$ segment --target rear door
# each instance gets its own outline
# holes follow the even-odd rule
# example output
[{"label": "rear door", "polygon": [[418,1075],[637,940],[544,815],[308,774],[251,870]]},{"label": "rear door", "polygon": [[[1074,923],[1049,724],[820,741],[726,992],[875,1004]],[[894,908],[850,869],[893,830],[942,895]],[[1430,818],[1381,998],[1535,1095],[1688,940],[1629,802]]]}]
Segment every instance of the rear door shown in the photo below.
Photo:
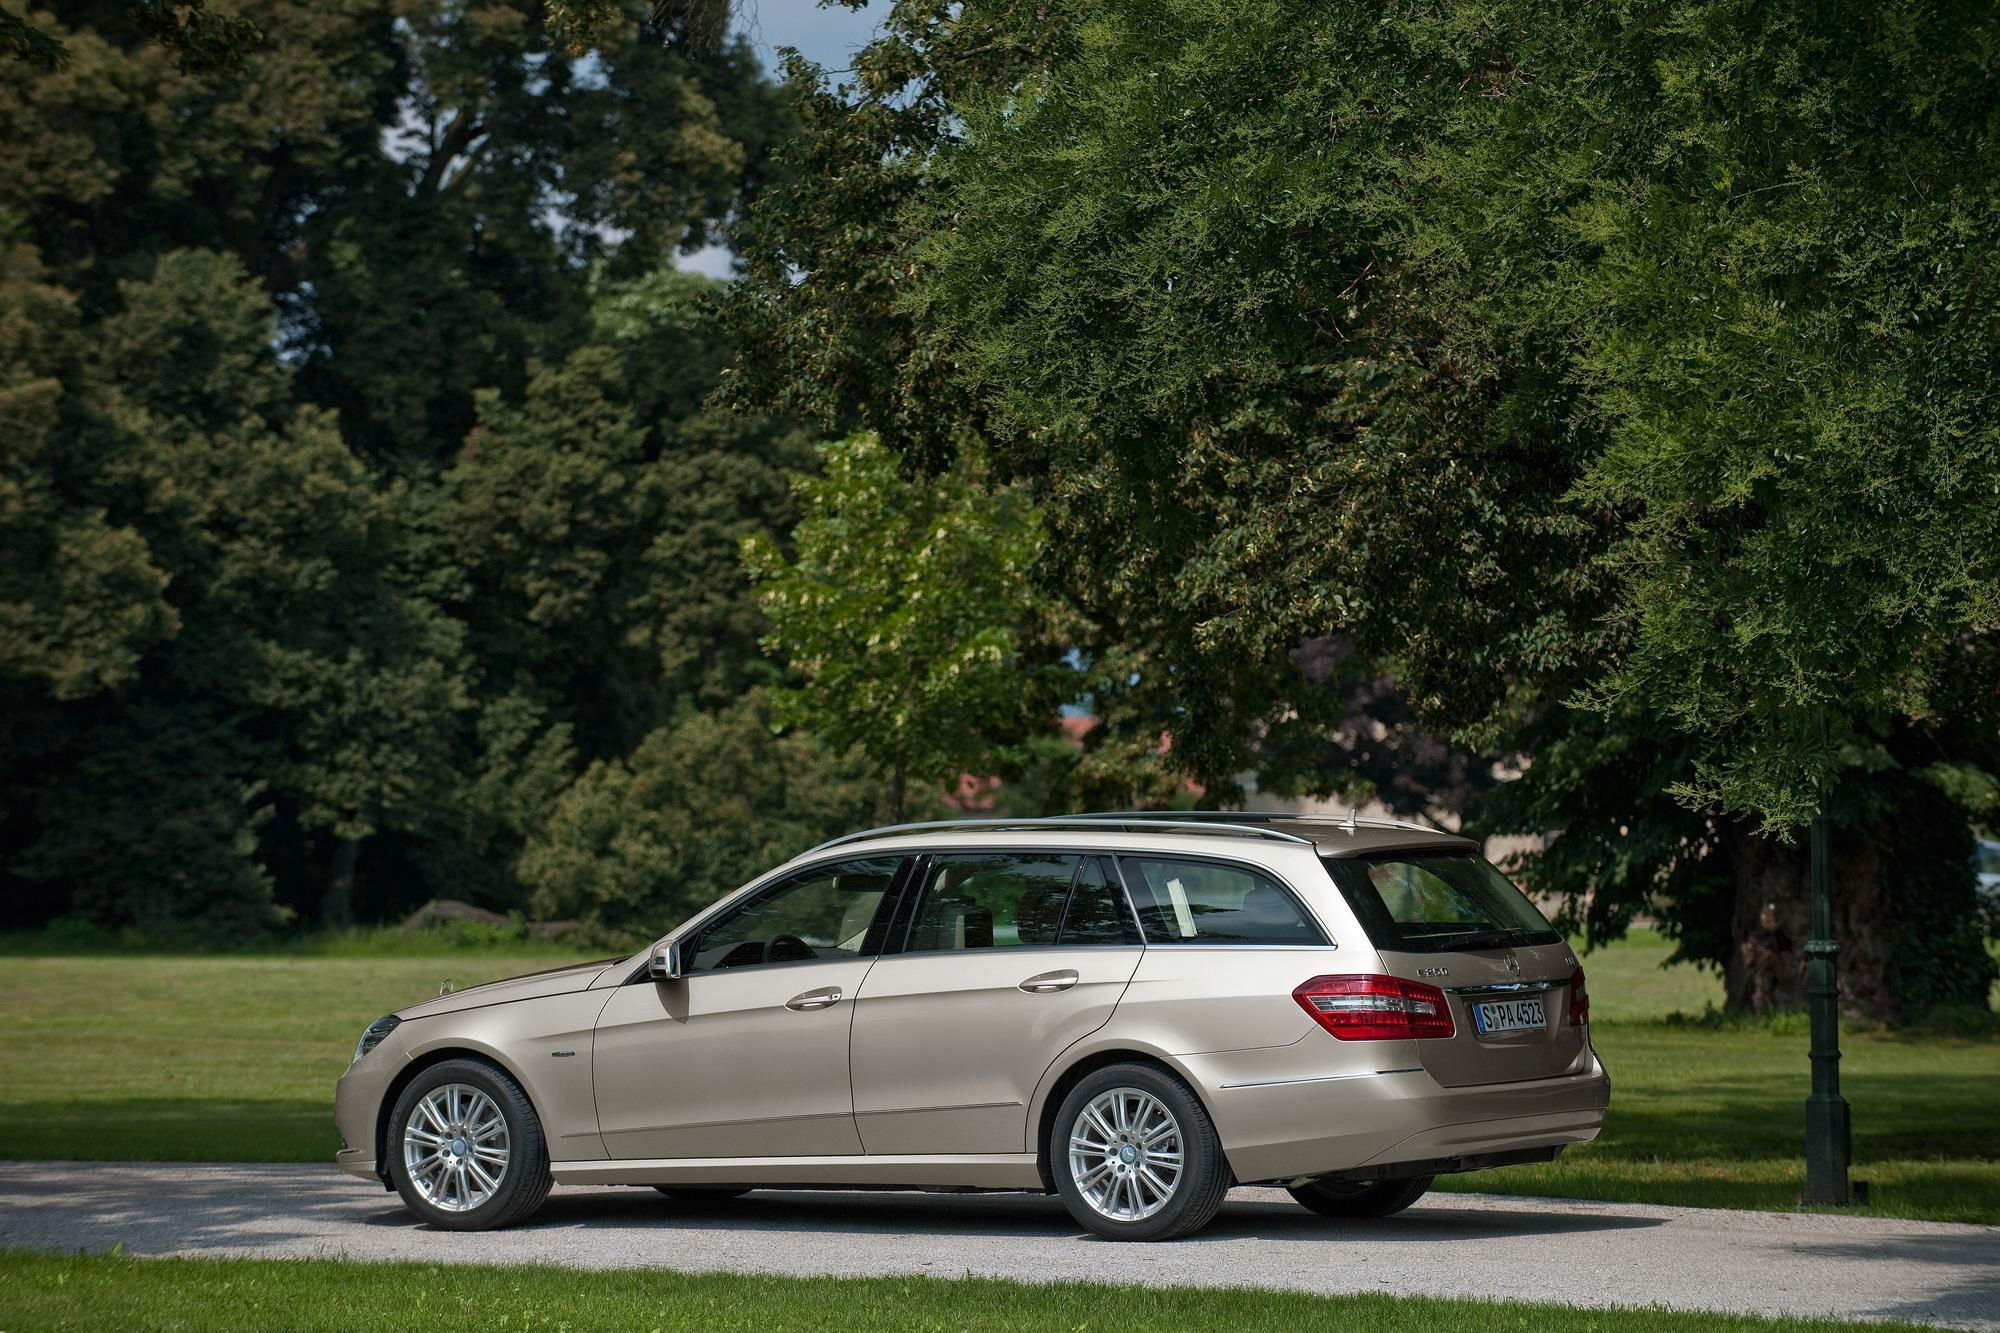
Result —
[{"label": "rear door", "polygon": [[1107,1023],[1143,954],[1135,922],[1102,857],[1012,850],[933,855],[921,867],[901,949],[880,959],[867,976],[855,1009],[852,1040],[854,1104],[861,1141],[869,1154],[968,1154],[1025,1152],[1027,1105],[1038,1082],[1058,1053]]},{"label": "rear door", "polygon": [[1464,1086],[1528,1081],[1578,1072],[1588,1063],[1587,1030],[1570,1003],[1581,994],[1582,974],[1573,952],[1528,899],[1499,871],[1477,854],[1409,851],[1327,859],[1328,870],[1392,975],[1438,987],[1446,993],[1456,1029],[1452,1038],[1413,1042],[1424,1068],[1443,1086]]}]

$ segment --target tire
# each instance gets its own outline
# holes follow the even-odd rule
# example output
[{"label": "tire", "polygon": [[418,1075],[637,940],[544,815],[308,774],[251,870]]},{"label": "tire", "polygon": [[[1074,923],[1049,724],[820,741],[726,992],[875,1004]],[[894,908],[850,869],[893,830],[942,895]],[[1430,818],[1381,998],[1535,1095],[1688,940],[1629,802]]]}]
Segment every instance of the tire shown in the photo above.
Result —
[{"label": "tire", "polygon": [[750,1192],[750,1187],[657,1185],[652,1186],[663,1195],[680,1202],[691,1204],[719,1203],[737,1198]]},{"label": "tire", "polygon": [[1363,1182],[1341,1181],[1315,1181],[1302,1186],[1288,1187],[1288,1191],[1299,1204],[1323,1216],[1344,1219],[1382,1218],[1401,1212],[1427,1192],[1435,1177],[1419,1177]]},{"label": "tire", "polygon": [[458,1231],[495,1229],[520,1222],[541,1208],[553,1184],[545,1138],[531,1103],[517,1084],[498,1067],[477,1059],[452,1059],[421,1071],[400,1094],[391,1113],[385,1144],[388,1174],[409,1210],[434,1228]]},{"label": "tire", "polygon": [[[1112,1065],[1087,1075],[1066,1096],[1053,1121],[1047,1146],[1049,1167],[1059,1195],[1078,1224],[1107,1239],[1134,1241],[1170,1240],[1189,1235],[1210,1223],[1233,1180],[1210,1118],[1197,1097],[1180,1079],[1153,1065],[1136,1063]],[[1168,1167],[1177,1145],[1180,1171],[1169,1179]],[[1160,1183],[1170,1186],[1161,1199]]]}]

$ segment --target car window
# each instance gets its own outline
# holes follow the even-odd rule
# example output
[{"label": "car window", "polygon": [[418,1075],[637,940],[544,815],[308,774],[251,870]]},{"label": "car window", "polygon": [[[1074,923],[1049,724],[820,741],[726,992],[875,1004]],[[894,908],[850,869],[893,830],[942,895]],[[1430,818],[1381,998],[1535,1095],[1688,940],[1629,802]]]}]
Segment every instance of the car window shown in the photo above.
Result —
[{"label": "car window", "polygon": [[1244,867],[1202,861],[1143,857],[1120,857],[1119,862],[1149,944],[1324,944],[1324,935],[1304,914],[1291,894],[1270,877]]},{"label": "car window", "polygon": [[879,952],[887,898],[902,858],[872,858],[816,867],[759,894],[754,900],[702,930],[696,944],[690,971],[696,973],[754,965],[855,957]]},{"label": "car window", "polygon": [[920,951],[1048,946],[1055,944],[1069,890],[1081,857],[1039,853],[1016,854],[955,854],[935,856],[930,862],[910,930],[907,950]]},{"label": "car window", "polygon": [[1139,944],[1140,939],[1136,923],[1122,891],[1108,872],[1108,865],[1101,857],[1085,858],[1075,878],[1058,943],[1067,946]]},{"label": "car window", "polygon": [[1520,890],[1484,858],[1473,854],[1426,856],[1403,853],[1325,860],[1330,873],[1376,948],[1408,952],[1445,952],[1472,948],[1513,947],[1558,942],[1559,936]]}]

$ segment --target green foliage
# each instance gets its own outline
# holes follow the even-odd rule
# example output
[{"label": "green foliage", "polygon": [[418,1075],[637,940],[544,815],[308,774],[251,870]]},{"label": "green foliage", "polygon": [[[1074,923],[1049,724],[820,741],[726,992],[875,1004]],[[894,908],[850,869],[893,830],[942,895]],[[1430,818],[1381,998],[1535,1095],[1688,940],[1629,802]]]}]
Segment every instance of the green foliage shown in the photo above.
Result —
[{"label": "green foliage", "polygon": [[[460,704],[451,666],[457,633],[428,603],[407,596],[382,576],[395,562],[392,497],[342,445],[325,414],[290,405],[288,374],[272,355],[268,304],[228,257],[192,250],[162,257],[151,280],[123,285],[121,310],[92,329],[87,349],[46,392],[57,399],[47,420],[56,424],[17,473],[56,530],[17,532],[18,550],[54,553],[64,577],[36,580],[10,618],[47,631],[14,640],[11,667],[72,706],[46,715],[12,740],[10,759],[40,771],[36,837],[22,853],[23,874],[74,885],[79,909],[161,938],[205,932],[240,933],[274,919],[267,872],[255,863],[256,828],[282,799],[303,825],[364,837],[385,820],[410,818],[417,795],[438,780],[433,726]],[[80,609],[62,598],[86,579],[112,633],[63,634]],[[74,518],[120,536],[107,546],[77,550]],[[114,566],[63,557],[101,553],[126,561]],[[145,626],[139,643],[117,630]]]},{"label": "green foliage", "polygon": [[143,650],[176,632],[179,619],[163,595],[169,576],[155,565],[141,535],[111,522],[104,508],[57,471],[64,454],[65,417],[74,413],[65,400],[65,383],[81,376],[87,347],[70,293],[50,283],[31,249],[17,245],[0,254],[0,538],[12,558],[0,565],[0,669],[11,676],[35,680],[59,700],[83,697],[131,679]]},{"label": "green foliage", "polygon": [[879,822],[881,793],[858,754],[842,753],[801,732],[778,733],[764,700],[755,693],[715,713],[690,713],[648,735],[627,758],[595,762],[559,796],[545,824],[535,830],[521,859],[520,874],[533,891],[533,908],[541,916],[578,917],[658,935],[706,904],[819,841]]},{"label": "green foliage", "polygon": [[[1972,916],[1956,846],[1899,844],[1894,799],[1920,771],[1973,794],[2000,764],[1991,680],[2000,514],[1988,398],[1995,324],[1985,269],[1992,219],[1993,15],[1921,2],[1869,12],[1680,0],[1609,9],[1532,0],[1379,6],[1075,0],[1026,15],[1006,4],[899,5],[858,62],[853,97],[807,90],[798,174],[752,214],[746,284],[731,306],[750,349],[741,378],[845,425],[870,426],[920,468],[968,440],[1038,500],[1050,540],[1037,579],[1148,666],[1135,702],[1173,733],[1173,759],[1226,799],[1236,772],[1262,769],[1267,791],[1363,790],[1348,691],[1388,676],[1411,705],[1413,735],[1442,733],[1527,775],[1496,790],[1481,827],[1558,836],[1527,868],[1596,932],[1611,934],[1663,898],[1686,956],[1738,966],[1767,886],[1796,853],[1767,845],[1811,811],[1824,777],[1863,866],[1893,844],[1929,863],[1922,907],[1875,892],[1850,941],[1923,938],[1916,964],[1975,990],[1981,959],[1956,932],[1926,936],[1911,923]],[[1347,643],[1355,663],[1322,674],[1313,644]]]},{"label": "green foliage", "polygon": [[[14,726],[0,742],[0,859],[10,924],[77,910],[101,928],[155,941],[240,942],[298,912],[328,921],[389,914],[436,895],[520,908],[530,896],[514,861],[589,763],[624,758],[657,729],[781,676],[736,551],[746,533],[790,526],[789,469],[810,463],[809,443],[789,423],[703,407],[729,351],[703,315],[707,281],[672,271],[673,256],[716,239],[770,177],[769,151],[789,116],[743,42],[686,43],[693,10],[591,4],[587,32],[533,0],[405,5],[257,0],[215,15],[198,5],[75,4],[30,20],[68,59],[0,82],[0,697]],[[232,67],[191,78],[189,52],[256,32]]]},{"label": "green foliage", "polygon": [[1615,571],[1633,641],[1595,693],[1633,693],[1697,741],[1691,795],[1786,826],[1810,816],[1817,779],[1851,763],[1820,743],[1817,714],[1873,740],[1901,717],[1942,731],[1973,717],[1991,727],[1990,702],[1966,696],[1958,681],[1991,672],[2000,575],[2000,432],[1988,411],[2000,314],[1985,276],[2000,209],[2000,180],[1986,145],[2000,110],[1992,75],[1998,24],[1988,10],[1921,3],[1879,7],[1858,18],[1827,5],[1772,9],[1726,0],[1664,0],[1634,14],[1561,4],[1468,4],[1410,27],[1413,44],[1451,70],[1507,68],[1492,96],[1442,98],[1445,123],[1414,160],[1420,205],[1404,216],[1415,275],[1447,303],[1480,295],[1483,322],[1537,329],[1559,348],[1593,444],[1577,492],[1631,515]]},{"label": "green foliage", "polygon": [[1041,544],[1037,517],[1024,494],[987,488],[969,469],[919,481],[902,475],[896,457],[871,437],[853,437],[821,447],[821,473],[796,481],[802,515],[791,537],[797,552],[790,559],[767,539],[746,538],[743,555],[773,629],[770,645],[785,652],[806,683],[775,696],[780,718],[810,727],[839,747],[860,747],[892,782],[892,802],[900,818],[911,787],[934,789],[991,759],[993,734],[1020,730],[1037,692],[1021,665],[1019,625],[1030,616],[1026,573]]},{"label": "green foliage", "polygon": [[[246,54],[263,36],[255,23],[242,15],[219,13],[208,8],[205,0],[123,0],[122,4],[107,7],[115,21],[126,23],[173,54],[183,74],[219,74],[240,72]],[[33,21],[0,8],[0,52],[46,73],[62,69],[70,59],[66,44]]]}]

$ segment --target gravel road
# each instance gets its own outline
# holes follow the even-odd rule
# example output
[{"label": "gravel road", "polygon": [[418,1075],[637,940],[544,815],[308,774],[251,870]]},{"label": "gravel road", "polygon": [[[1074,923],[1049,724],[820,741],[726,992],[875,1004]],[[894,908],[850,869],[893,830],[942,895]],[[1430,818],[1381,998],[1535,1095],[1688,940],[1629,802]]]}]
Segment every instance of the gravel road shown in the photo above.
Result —
[{"label": "gravel road", "polygon": [[537,1220],[504,1233],[434,1233],[417,1224],[392,1195],[327,1168],[267,1165],[0,1162],[0,1248],[103,1251],[120,1242],[131,1254],[400,1259],[825,1275],[919,1274],[1287,1288],[1330,1293],[1361,1291],[1563,1301],[1583,1305],[1650,1305],[1749,1313],[1900,1319],[2000,1331],[2000,1228],[1442,1193],[1385,1222],[1338,1224],[1312,1216],[1276,1190],[1236,1190],[1213,1227],[1194,1239],[1165,1245],[1109,1244],[1080,1231],[1055,1199],[1018,1195],[756,1193],[732,1202],[689,1208],[641,1188],[558,1188]]}]

